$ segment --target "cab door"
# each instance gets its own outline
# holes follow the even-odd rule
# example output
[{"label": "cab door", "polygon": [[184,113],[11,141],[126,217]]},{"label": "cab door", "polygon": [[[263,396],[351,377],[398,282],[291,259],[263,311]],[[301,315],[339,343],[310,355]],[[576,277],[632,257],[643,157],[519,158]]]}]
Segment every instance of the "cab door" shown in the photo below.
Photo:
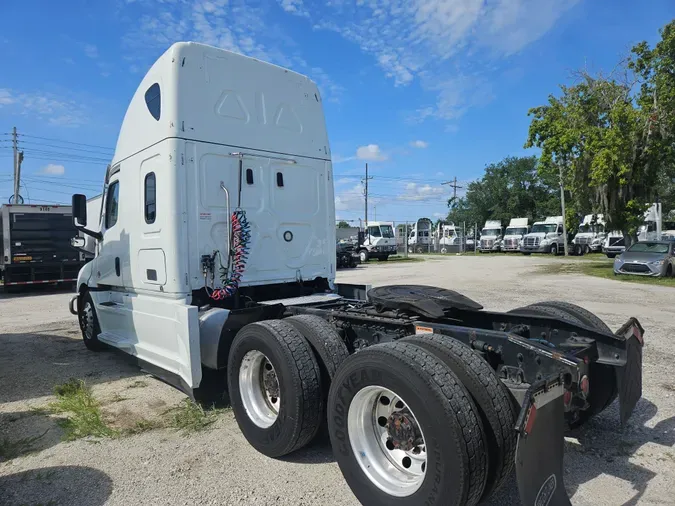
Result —
[{"label": "cab door", "polygon": [[111,176],[106,193],[105,207],[101,225],[103,237],[99,245],[99,254],[96,258],[96,262],[94,270],[94,276],[97,284],[119,289],[124,286],[124,262],[129,253],[129,238],[120,217],[121,196],[124,192],[119,177],[119,171]]}]

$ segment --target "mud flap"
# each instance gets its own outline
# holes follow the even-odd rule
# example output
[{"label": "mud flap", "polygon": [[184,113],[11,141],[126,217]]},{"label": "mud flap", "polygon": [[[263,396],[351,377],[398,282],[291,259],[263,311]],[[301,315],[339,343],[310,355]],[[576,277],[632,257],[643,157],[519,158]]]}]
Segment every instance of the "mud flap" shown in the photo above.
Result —
[{"label": "mud flap", "polygon": [[631,415],[642,394],[642,359],[643,337],[644,331],[641,325],[635,318],[632,318],[617,331],[617,335],[625,336],[626,344],[626,364],[620,367],[616,367],[617,383],[619,400],[620,416],[621,425],[624,426],[626,422]]},{"label": "mud flap", "polygon": [[553,382],[543,381],[534,384],[527,392],[516,426],[518,437],[516,456],[516,475],[521,503],[525,506],[570,506],[571,503],[564,486],[563,475],[564,437],[564,403],[563,398],[564,390],[560,379],[556,378]]}]

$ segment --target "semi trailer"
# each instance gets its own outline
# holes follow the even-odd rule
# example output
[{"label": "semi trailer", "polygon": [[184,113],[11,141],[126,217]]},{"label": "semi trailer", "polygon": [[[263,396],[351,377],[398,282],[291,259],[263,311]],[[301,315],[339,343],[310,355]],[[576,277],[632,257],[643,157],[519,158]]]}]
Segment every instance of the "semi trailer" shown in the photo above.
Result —
[{"label": "semi trailer", "polygon": [[72,283],[76,281],[78,272],[84,263],[77,250],[71,247],[70,241],[75,231],[73,226],[70,206],[56,205],[9,204],[0,206],[0,246],[2,250],[0,257],[0,277],[5,287],[17,289],[22,286],[38,284]]},{"label": "semi trailer", "polygon": [[[321,97],[312,80],[288,70],[200,43],[176,43],[150,69],[131,100],[106,177],[101,216],[89,217],[84,195],[73,195],[74,225],[97,241],[96,256],[81,269],[69,310],[79,319],[85,347],[95,352],[110,346],[130,354],[147,370],[200,401],[229,401],[243,437],[260,453],[276,459],[304,447],[326,426],[335,457],[350,489],[364,506],[472,505],[499,492],[514,471],[524,505],[570,505],[563,483],[563,435],[567,427],[579,427],[618,398],[621,423],[627,420],[641,395],[643,329],[633,317],[613,333],[597,316],[573,304],[547,301],[503,312],[490,311],[458,292],[441,288],[405,285],[377,287],[336,283],[333,171]],[[87,230],[91,221],[101,223],[100,231]]]}]

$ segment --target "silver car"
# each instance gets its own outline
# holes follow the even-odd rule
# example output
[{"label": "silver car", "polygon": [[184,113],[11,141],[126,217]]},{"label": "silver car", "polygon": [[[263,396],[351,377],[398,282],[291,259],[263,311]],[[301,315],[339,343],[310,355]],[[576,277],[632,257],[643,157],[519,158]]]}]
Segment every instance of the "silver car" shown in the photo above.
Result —
[{"label": "silver car", "polygon": [[614,274],[624,274],[639,275],[657,277],[670,277],[673,275],[675,262],[674,253],[675,243],[667,241],[641,241],[634,244],[614,259]]}]

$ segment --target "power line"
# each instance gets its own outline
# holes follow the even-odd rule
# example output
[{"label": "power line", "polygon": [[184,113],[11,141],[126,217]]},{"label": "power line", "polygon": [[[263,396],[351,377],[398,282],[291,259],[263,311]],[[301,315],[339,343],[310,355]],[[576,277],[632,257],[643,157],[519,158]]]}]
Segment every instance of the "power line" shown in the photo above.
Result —
[{"label": "power line", "polygon": [[44,140],[66,144],[78,145],[81,146],[97,148],[112,151],[114,151],[114,148],[104,146],[89,144],[75,142],[62,140],[51,138],[30,135],[28,134],[17,134],[21,137],[25,137]]},{"label": "power line", "polygon": [[[28,149],[35,149],[29,146],[36,145],[40,147],[50,147],[60,149],[64,149],[73,151],[77,151],[102,155],[108,156],[109,153],[99,150],[97,151],[80,148],[75,148],[67,146],[61,146],[53,144],[44,144],[36,142],[29,141],[28,143],[24,142],[18,143],[22,146],[28,145]],[[112,156],[112,154],[109,155]]]}]

